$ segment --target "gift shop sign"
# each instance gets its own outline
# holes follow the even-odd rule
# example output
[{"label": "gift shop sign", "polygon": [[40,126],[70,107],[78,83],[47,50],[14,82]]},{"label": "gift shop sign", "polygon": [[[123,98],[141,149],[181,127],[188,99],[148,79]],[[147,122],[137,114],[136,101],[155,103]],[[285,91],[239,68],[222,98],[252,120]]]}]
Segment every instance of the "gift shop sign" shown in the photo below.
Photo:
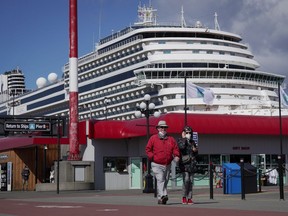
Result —
[{"label": "gift shop sign", "polygon": [[250,147],[248,146],[234,146],[233,145],[232,150],[250,150]]}]

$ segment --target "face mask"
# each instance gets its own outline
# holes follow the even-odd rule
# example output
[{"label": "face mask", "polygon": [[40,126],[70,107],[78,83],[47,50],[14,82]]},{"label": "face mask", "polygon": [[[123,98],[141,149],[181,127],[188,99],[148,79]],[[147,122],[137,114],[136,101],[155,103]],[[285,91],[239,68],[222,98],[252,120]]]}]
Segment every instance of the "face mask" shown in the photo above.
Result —
[{"label": "face mask", "polygon": [[158,135],[159,135],[160,138],[165,138],[166,134],[167,134],[166,131],[159,131]]},{"label": "face mask", "polygon": [[191,138],[191,134],[186,134],[185,136],[189,141]]}]

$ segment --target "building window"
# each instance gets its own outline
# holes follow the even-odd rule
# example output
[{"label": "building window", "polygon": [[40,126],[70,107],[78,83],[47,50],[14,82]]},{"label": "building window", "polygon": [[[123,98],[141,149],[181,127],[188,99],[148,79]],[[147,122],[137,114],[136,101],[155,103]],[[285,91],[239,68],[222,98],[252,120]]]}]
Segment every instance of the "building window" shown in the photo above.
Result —
[{"label": "building window", "polygon": [[128,172],[127,168],[128,164],[128,158],[126,157],[104,157],[103,160],[104,160],[103,163],[104,172],[118,172],[122,173],[124,172]]},{"label": "building window", "polygon": [[197,163],[198,161],[197,168],[197,173],[201,175],[207,175],[208,173],[209,159],[209,155],[198,155],[197,158]]}]

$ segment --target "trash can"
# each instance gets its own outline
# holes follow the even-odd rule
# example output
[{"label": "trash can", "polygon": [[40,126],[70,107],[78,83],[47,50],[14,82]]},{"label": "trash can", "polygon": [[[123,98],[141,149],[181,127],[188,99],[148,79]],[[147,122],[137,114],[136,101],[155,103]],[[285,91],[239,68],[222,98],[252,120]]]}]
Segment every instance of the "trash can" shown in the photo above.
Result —
[{"label": "trash can", "polygon": [[[236,163],[224,163],[223,165],[224,177],[223,193],[226,194],[240,194],[242,189],[241,182],[241,165]],[[244,163],[244,176],[245,194],[250,193],[257,193],[257,169],[249,163]]]},{"label": "trash can", "polygon": [[223,187],[223,193],[226,194],[237,194],[241,193],[241,173],[240,166],[236,163],[223,163],[222,167],[223,169],[224,174]]},{"label": "trash can", "polygon": [[[244,178],[245,190],[245,194],[250,193],[256,193],[258,192],[257,185],[257,171],[256,167],[255,167],[249,163],[244,163]],[[241,165],[239,164],[238,164],[239,166]]]}]

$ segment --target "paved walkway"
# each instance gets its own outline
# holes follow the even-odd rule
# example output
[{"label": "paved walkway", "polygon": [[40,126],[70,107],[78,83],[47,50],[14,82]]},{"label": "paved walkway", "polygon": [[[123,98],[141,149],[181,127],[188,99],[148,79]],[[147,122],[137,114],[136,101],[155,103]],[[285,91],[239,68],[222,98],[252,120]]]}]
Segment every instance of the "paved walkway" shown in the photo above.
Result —
[{"label": "paved walkway", "polygon": [[223,194],[223,189],[214,189],[213,194],[213,199],[210,199],[210,193],[209,188],[195,188],[193,198],[195,205],[181,205],[181,190],[169,190],[169,200],[166,205],[158,205],[154,194],[145,194],[138,190],[112,191],[60,191],[58,195],[57,192],[24,192],[20,191],[4,192],[0,192],[0,216],[29,216],[38,215],[45,216],[58,215],[65,216],[82,215],[86,216],[93,215],[99,215],[103,216],[114,215],[123,215],[127,216],[132,215],[139,216],[150,215],[148,216],[157,215],[174,216],[184,214],[203,215],[207,216],[211,215],[216,216],[230,216],[245,215],[262,216],[271,215],[275,216],[280,215],[288,215],[288,185],[284,189],[284,200],[280,199],[279,187],[262,187],[262,193],[245,194],[245,200],[241,199],[241,194]]}]

